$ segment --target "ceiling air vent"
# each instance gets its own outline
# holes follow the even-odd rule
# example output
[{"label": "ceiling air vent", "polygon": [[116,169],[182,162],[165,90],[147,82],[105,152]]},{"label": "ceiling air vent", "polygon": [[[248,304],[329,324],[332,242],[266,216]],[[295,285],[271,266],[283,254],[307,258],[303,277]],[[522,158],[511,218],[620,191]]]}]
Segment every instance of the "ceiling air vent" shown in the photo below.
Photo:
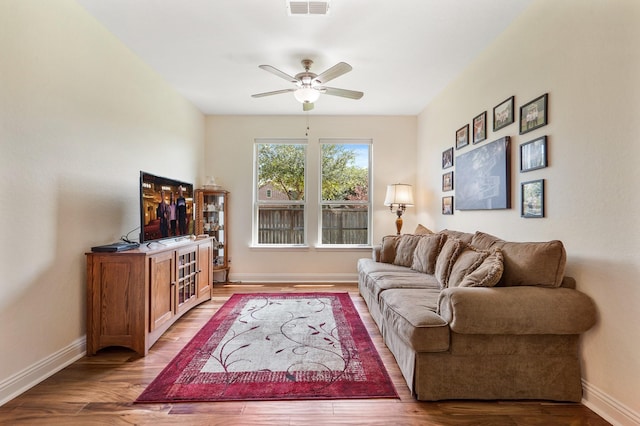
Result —
[{"label": "ceiling air vent", "polygon": [[289,15],[324,15],[328,14],[330,1],[304,1],[286,0]]}]

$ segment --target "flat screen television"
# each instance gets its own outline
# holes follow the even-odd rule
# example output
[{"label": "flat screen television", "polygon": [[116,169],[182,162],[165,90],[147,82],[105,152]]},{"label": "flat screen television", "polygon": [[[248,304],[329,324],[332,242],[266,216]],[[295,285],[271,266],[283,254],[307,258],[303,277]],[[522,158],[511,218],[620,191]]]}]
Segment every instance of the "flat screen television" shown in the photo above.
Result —
[{"label": "flat screen television", "polygon": [[140,244],[166,239],[190,236],[194,233],[194,198],[193,184],[140,171],[140,211],[141,225]]}]

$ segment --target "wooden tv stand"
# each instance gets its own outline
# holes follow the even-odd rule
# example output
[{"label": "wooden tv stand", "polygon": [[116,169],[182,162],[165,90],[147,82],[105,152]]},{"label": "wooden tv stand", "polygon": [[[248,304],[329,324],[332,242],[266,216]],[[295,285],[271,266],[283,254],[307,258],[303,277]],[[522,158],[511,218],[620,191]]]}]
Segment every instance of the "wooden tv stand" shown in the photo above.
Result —
[{"label": "wooden tv stand", "polygon": [[149,349],[168,328],[185,313],[198,304],[211,299],[213,276],[213,238],[194,240],[185,238],[181,240],[165,240],[144,245],[137,249],[122,252],[102,253],[94,252],[86,253],[87,267],[87,355],[95,355],[98,350],[110,346],[120,346],[132,349],[143,357]]}]

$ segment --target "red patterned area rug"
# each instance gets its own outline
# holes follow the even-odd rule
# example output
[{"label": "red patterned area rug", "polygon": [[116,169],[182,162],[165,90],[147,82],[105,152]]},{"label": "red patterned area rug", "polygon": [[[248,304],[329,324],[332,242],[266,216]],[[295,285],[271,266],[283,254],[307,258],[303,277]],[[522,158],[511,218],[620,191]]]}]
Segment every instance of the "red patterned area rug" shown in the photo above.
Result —
[{"label": "red patterned area rug", "polygon": [[258,294],[234,294],[137,399],[137,403],[160,402],[184,402],[246,400],[343,399],[352,398],[398,398],[397,393],[365,327],[348,293],[262,293]]}]

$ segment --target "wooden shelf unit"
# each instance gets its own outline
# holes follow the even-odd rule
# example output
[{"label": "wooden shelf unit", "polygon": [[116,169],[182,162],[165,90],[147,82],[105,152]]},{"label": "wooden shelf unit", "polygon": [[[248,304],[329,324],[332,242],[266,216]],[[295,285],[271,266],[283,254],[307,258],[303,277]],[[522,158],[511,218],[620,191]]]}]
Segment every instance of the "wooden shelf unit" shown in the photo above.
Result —
[{"label": "wooden shelf unit", "polygon": [[214,246],[212,237],[196,240],[187,239],[153,242],[134,250],[111,253],[86,252],[87,270],[87,355],[94,355],[100,349],[110,346],[128,347],[144,357],[149,349],[168,328],[187,311],[200,303],[211,299],[213,277],[212,262]]},{"label": "wooden shelf unit", "polygon": [[224,279],[220,282],[227,282],[230,269],[229,246],[229,217],[228,213],[229,197],[229,192],[222,189],[217,190],[209,189],[197,189],[195,192],[195,206],[196,214],[195,223],[196,235],[202,235],[206,234],[214,239],[213,268],[214,273],[223,272]]}]

